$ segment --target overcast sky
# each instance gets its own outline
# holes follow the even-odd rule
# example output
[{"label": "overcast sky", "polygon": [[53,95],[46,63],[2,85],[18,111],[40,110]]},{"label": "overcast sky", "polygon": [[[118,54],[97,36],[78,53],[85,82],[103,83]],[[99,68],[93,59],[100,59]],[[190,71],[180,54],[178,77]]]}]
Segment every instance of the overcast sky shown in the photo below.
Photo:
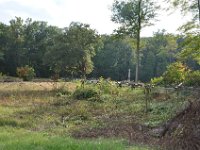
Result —
[{"label": "overcast sky", "polygon": [[[91,25],[91,28],[95,29],[101,34],[112,34],[113,30],[117,28],[117,25],[111,21],[111,17],[112,13],[110,9],[114,0],[0,0],[0,22],[8,24],[10,19],[14,19],[15,16],[22,17],[23,19],[30,18],[34,20],[47,21],[49,25],[55,25],[59,27],[67,27],[72,21],[76,21],[89,24]],[[153,32],[155,32],[159,29],[166,29],[168,33],[174,33],[179,26],[189,18],[185,17],[182,17],[179,12],[175,12],[171,15],[168,16],[169,12],[160,12],[158,19],[154,26],[148,27],[142,30],[142,36],[152,36]],[[156,0],[160,2],[163,0]],[[161,3],[162,6],[166,4]]]}]

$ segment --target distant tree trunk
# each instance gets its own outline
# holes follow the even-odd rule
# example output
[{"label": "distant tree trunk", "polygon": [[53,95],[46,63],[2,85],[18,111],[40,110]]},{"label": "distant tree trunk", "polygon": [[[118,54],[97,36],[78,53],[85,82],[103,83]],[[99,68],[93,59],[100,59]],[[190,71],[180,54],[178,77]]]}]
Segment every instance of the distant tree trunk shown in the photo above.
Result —
[{"label": "distant tree trunk", "polygon": [[81,79],[82,77],[81,82],[81,86],[84,90],[85,85],[86,75],[86,65],[84,61],[83,60],[81,67]]},{"label": "distant tree trunk", "polygon": [[140,54],[139,55],[140,45],[140,39],[137,39],[137,43],[136,54],[136,62],[135,75],[135,82],[138,82],[139,76],[139,66],[140,58],[139,60]]},{"label": "distant tree trunk", "polygon": [[86,74],[87,69],[86,65],[87,67],[86,62],[87,64],[86,57],[86,52],[85,54],[84,52],[83,57],[81,61],[81,77],[84,81],[86,78]]},{"label": "distant tree trunk", "polygon": [[82,79],[84,79],[85,81],[86,77],[86,66],[84,62],[82,65]]},{"label": "distant tree trunk", "polygon": [[131,74],[130,73],[130,69],[128,69],[128,80],[130,83],[130,78]]},{"label": "distant tree trunk", "polygon": [[135,77],[135,82],[138,82],[139,76],[139,53],[140,45],[140,41],[139,36],[140,36],[139,34],[137,38],[137,42],[136,55],[136,70],[135,74],[136,72]]},{"label": "distant tree trunk", "polygon": [[140,49],[140,38],[141,24],[141,15],[140,17],[141,9],[141,1],[139,1],[139,3],[138,8],[139,6],[138,10],[139,9],[138,13],[139,11],[138,20],[138,24],[137,35],[136,40],[137,40],[136,55],[136,71],[135,74],[136,72],[135,77],[135,81],[137,84],[139,77],[139,64],[140,60],[139,56],[140,52],[139,53]]},{"label": "distant tree trunk", "polygon": [[198,5],[199,17],[199,25],[200,23],[200,0],[198,0]]}]

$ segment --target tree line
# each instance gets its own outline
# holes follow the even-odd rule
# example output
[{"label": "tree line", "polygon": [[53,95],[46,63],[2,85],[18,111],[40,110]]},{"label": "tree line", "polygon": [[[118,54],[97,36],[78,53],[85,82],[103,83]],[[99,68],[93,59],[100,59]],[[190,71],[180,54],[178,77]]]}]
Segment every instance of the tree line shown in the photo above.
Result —
[{"label": "tree line", "polygon": [[[195,19],[198,20],[198,15],[194,15],[193,21],[182,26],[183,34],[179,35],[168,34],[164,30],[155,32],[153,37],[140,38],[140,32],[144,26],[151,25],[151,21],[156,18],[156,10],[160,8],[152,1],[148,0],[126,1],[116,0],[113,4],[113,13],[112,20],[121,25],[117,31],[116,29],[112,35],[100,35],[95,29],[91,29],[90,25],[77,22],[72,22],[69,27],[61,28],[54,26],[48,25],[48,23],[43,21],[34,21],[30,18],[24,20],[19,17],[12,19],[8,25],[0,22],[0,72],[7,75],[16,76],[16,71],[18,67],[22,67],[27,65],[33,67],[37,77],[46,77],[57,76],[71,78],[100,78],[98,77],[110,78],[114,80],[126,80],[128,75],[128,69],[131,69],[131,80],[149,81],[152,78],[161,76],[165,72],[168,65],[178,60],[182,61],[194,70],[200,69],[199,65],[200,59],[199,52],[200,48],[199,43],[200,38],[198,30],[199,25]],[[195,8],[196,14],[198,14],[198,9],[191,4],[198,5],[197,1],[183,5],[183,1],[172,2],[174,8],[181,5],[184,11]]]}]

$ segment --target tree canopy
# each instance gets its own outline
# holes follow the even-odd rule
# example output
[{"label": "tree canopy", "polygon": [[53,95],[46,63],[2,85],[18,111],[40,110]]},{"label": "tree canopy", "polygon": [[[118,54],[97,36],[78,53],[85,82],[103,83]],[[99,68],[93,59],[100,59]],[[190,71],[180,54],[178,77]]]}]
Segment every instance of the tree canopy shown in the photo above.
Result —
[{"label": "tree canopy", "polygon": [[[134,31],[132,35],[121,32],[122,34],[115,33],[112,35],[100,35],[87,24],[76,22],[72,22],[69,26],[64,28],[48,25],[48,23],[43,21],[35,21],[30,18],[24,20],[20,17],[16,17],[10,21],[9,26],[0,22],[0,72],[7,75],[16,76],[17,68],[28,66],[34,69],[37,77],[50,77],[52,76],[72,78],[98,77],[110,78],[116,80],[128,80],[128,70],[131,69],[131,80],[135,79],[137,74],[135,69],[138,64],[137,50],[138,46],[135,34],[138,31],[132,30]],[[141,70],[139,74],[140,78],[140,81],[148,81],[152,78],[160,76],[166,71],[168,65],[178,60],[180,60],[194,70],[200,69],[199,62],[199,34],[196,30],[193,33],[189,32],[187,34],[179,35],[168,34],[163,30],[154,33],[153,37],[140,38],[139,55],[140,61],[139,65]]]},{"label": "tree canopy", "polygon": [[121,25],[117,33],[121,34],[125,34],[136,39],[136,62],[135,77],[135,81],[138,82],[140,58],[140,38],[141,31],[143,27],[148,26],[152,24],[152,20],[154,19],[156,15],[156,11],[158,8],[153,0],[129,0],[127,1],[115,0],[113,4],[112,10],[113,12],[112,21],[121,24]]}]

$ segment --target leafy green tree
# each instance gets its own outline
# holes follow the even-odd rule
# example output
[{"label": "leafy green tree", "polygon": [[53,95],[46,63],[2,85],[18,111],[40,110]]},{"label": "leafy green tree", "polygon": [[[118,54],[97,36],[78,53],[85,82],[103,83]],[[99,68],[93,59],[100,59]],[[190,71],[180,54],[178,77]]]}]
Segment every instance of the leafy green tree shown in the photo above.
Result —
[{"label": "leafy green tree", "polygon": [[104,36],[102,37],[103,41],[103,45],[105,45],[99,50],[94,58],[94,64],[95,68],[92,75],[96,77],[101,77],[101,76],[105,78],[111,78],[115,80],[127,80],[128,70],[128,69],[133,67],[133,51],[131,46],[129,42],[125,39],[121,39],[117,38],[117,39],[112,36]]},{"label": "leafy green tree", "polygon": [[7,43],[6,45],[7,41],[7,34],[8,26],[2,23],[0,23],[0,72],[6,73],[5,72],[5,66],[6,68],[5,64],[5,60],[4,56],[5,58],[5,53],[7,46],[6,47]]},{"label": "leafy green tree", "polygon": [[16,68],[21,65],[24,60],[23,58],[24,56],[24,52],[25,52],[23,48],[24,38],[24,30],[23,21],[20,17],[16,17],[16,18],[10,21],[10,23],[9,27],[7,31],[7,42],[5,53],[5,65],[7,66],[5,71],[11,75],[16,75]]},{"label": "leafy green tree", "polygon": [[43,61],[44,57],[45,54],[49,47],[52,46],[53,38],[59,33],[57,32],[61,32],[57,27],[49,26],[48,26],[46,22],[40,21],[32,21],[32,19],[27,19],[26,21],[24,34],[25,34],[24,48],[26,51],[25,56],[26,64],[30,65],[34,67],[37,75],[40,76],[47,76],[46,73],[48,73],[48,67],[44,65]]},{"label": "leafy green tree", "polygon": [[189,70],[188,70],[187,66],[186,66],[180,62],[177,62],[173,63],[168,66],[166,71],[163,75],[163,80],[165,84],[165,85],[178,84],[185,81],[185,77]]},{"label": "leafy green tree", "polygon": [[154,36],[146,39],[146,43],[144,49],[143,47],[141,62],[141,69],[143,70],[141,74],[142,80],[143,81],[149,81],[151,78],[161,76],[166,70],[167,65],[168,65],[176,60],[175,56],[177,53],[177,46],[178,48],[177,41],[178,37],[175,36],[170,34],[166,34],[164,30],[163,31],[159,31],[155,33],[154,32]]},{"label": "leafy green tree", "polygon": [[147,52],[149,53],[144,53],[144,57],[142,59],[142,65],[141,69],[143,70],[142,74],[142,78],[140,78],[144,81],[149,81],[151,78],[156,76],[155,69],[156,65],[157,61],[156,63],[156,58],[154,57],[156,57],[152,51]]},{"label": "leafy green tree", "polygon": [[72,53],[74,51],[70,51],[69,44],[67,40],[66,33],[64,32],[62,32],[58,29],[52,38],[48,41],[49,45],[47,47],[48,50],[46,52],[44,56],[43,64],[47,66],[53,75],[53,76],[55,75],[59,76],[61,74],[65,71],[66,67],[71,66],[72,66],[72,62],[73,58]]},{"label": "leafy green tree", "polygon": [[192,12],[194,15],[193,20],[198,20],[198,18],[200,23],[200,0],[167,0],[167,2],[170,2],[175,8],[179,8],[180,7],[183,14],[187,14],[188,12]]},{"label": "leafy green tree", "polygon": [[0,38],[1,42],[0,47],[0,52],[2,52],[2,58],[0,63],[2,63],[1,68],[2,69],[4,73],[15,76],[16,74],[16,68],[22,66],[28,65],[33,66],[37,75],[41,77],[48,77],[49,75],[48,69],[49,70],[48,66],[45,66],[43,62],[44,56],[44,55],[53,42],[54,36],[56,36],[58,30],[61,32],[57,27],[48,26],[46,22],[40,21],[32,21],[32,19],[28,18],[28,19],[24,21],[19,17],[15,17],[17,18],[10,20],[10,25],[6,26],[2,24],[1,23],[0,30],[1,31]]},{"label": "leafy green tree", "polygon": [[73,53],[71,53],[73,60],[71,60],[73,66],[76,66],[80,72],[82,77],[85,78],[87,73],[88,74],[91,73],[93,69],[93,65],[92,58],[95,56],[96,52],[100,45],[100,38],[98,34],[97,34],[95,30],[91,29],[89,25],[75,22],[72,22],[69,27],[70,28],[66,28],[66,36],[69,48],[69,50]]},{"label": "leafy green tree", "polygon": [[45,55],[45,63],[50,65],[53,69],[55,73],[55,71],[58,73],[64,70],[68,73],[73,74],[81,74],[82,77],[85,78],[87,74],[91,73],[93,69],[93,64],[92,59],[95,55],[96,51],[100,45],[100,37],[96,32],[95,30],[91,29],[89,25],[75,22],[72,22],[68,28],[65,28],[63,33],[60,33],[53,39],[57,42],[54,42],[50,49]]},{"label": "leafy green tree", "polygon": [[135,77],[135,81],[138,82],[139,68],[140,58],[139,60],[140,54],[140,34],[143,27],[148,26],[152,24],[152,20],[154,19],[156,15],[156,11],[158,8],[153,0],[129,0],[127,1],[115,0],[112,9],[113,13],[112,20],[113,21],[117,23],[121,24],[121,26],[118,31],[118,33],[124,33],[132,37],[136,38],[136,69],[135,73],[136,73]]},{"label": "leafy green tree", "polygon": [[[180,27],[180,31],[181,29],[185,35],[184,38],[184,40],[181,45],[182,51],[180,55],[181,57],[179,58],[186,60],[189,58],[193,58],[195,60],[199,63],[200,63],[200,45],[199,47],[200,39],[200,34],[199,29],[200,25],[200,0],[168,0],[175,8],[179,8],[180,7],[184,15],[188,13],[189,12],[193,14],[193,19],[189,22]],[[198,21],[199,23],[197,23]]]},{"label": "leafy green tree", "polygon": [[188,60],[188,58],[191,58],[195,60],[195,62],[196,60],[199,65],[200,63],[200,33],[196,33],[198,34],[187,34],[187,37],[185,38],[183,43],[181,43],[180,48],[181,46],[182,50],[179,55],[179,58],[182,60]]}]

